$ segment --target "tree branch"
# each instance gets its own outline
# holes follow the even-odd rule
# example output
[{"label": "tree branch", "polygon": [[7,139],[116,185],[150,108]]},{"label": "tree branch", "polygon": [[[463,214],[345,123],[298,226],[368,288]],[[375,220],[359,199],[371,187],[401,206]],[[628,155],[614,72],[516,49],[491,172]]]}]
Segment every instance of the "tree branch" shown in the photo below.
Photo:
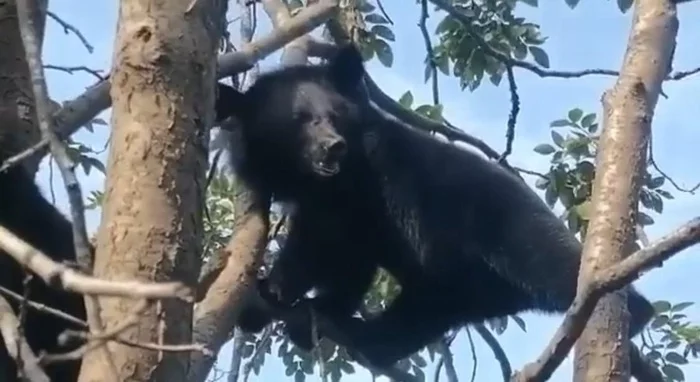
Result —
[{"label": "tree branch", "polygon": [[535,361],[527,365],[513,377],[512,382],[531,382],[547,380],[562,362],[582,332],[600,297],[607,293],[623,287],[638,278],[644,271],[660,265],[664,261],[685,249],[700,242],[700,216],[690,221],[677,230],[642,249],[613,266],[607,269],[603,269],[591,279],[590,283],[582,287],[567,312],[564,320],[547,347]]},{"label": "tree branch", "polygon": [[37,275],[49,285],[62,288],[66,290],[87,295],[93,295],[117,297],[144,298],[156,299],[163,298],[178,298],[189,302],[193,301],[191,291],[181,283],[175,282],[146,283],[135,281],[108,281],[85,275],[54,261],[42,252],[36,249],[4,227],[0,225],[0,248],[13,258],[21,265]]},{"label": "tree branch", "polygon": [[41,367],[38,359],[31,349],[26,340],[21,334],[19,330],[21,324],[15,315],[10,305],[4,297],[0,297],[0,333],[5,345],[7,352],[17,363],[18,370],[21,370],[19,374],[31,382],[50,382],[50,380]]}]

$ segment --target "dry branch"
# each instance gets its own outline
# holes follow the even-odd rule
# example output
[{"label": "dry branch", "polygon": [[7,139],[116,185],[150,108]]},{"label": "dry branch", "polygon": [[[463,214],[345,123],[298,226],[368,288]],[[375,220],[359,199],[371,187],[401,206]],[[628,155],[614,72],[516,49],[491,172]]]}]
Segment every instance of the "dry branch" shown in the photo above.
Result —
[{"label": "dry branch", "polygon": [[15,259],[20,264],[37,275],[50,285],[86,295],[155,299],[172,298],[178,298],[188,302],[193,300],[191,291],[181,283],[175,282],[152,283],[133,281],[110,281],[88,276],[56,262],[15,235],[4,227],[0,225],[0,248]]},{"label": "dry branch", "polygon": [[21,375],[26,378],[31,382],[51,382],[39,364],[38,358],[34,355],[25,338],[19,332],[20,324],[11,307],[4,297],[0,297],[0,333],[4,341],[7,352],[18,364],[18,369],[21,369]]}]

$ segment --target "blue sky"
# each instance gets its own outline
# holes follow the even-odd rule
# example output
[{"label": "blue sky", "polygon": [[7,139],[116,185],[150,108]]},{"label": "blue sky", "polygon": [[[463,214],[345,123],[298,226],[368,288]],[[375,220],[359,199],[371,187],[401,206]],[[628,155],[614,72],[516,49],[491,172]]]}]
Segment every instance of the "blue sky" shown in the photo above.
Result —
[{"label": "blue sky", "polygon": [[[543,48],[549,53],[551,69],[574,70],[590,68],[619,69],[627,40],[631,16],[619,13],[614,2],[584,1],[573,11],[561,0],[556,0],[536,8],[521,5],[516,13],[541,26],[543,34],[549,37]],[[548,161],[531,150],[536,144],[550,140],[549,122],[563,117],[570,108],[579,107],[588,112],[600,112],[600,97],[603,91],[612,86],[615,79],[611,77],[591,76],[573,80],[542,78],[524,70],[515,70],[521,101],[521,107],[511,164],[530,169],[545,171]],[[683,81],[663,85],[669,99],[660,98],[654,119],[654,139],[655,157],[664,170],[684,187],[700,182],[700,172],[695,171],[700,155],[697,151],[700,135],[695,114],[700,86],[700,78],[692,77]],[[44,52],[44,63],[65,66],[87,66],[94,69],[109,69],[118,13],[116,1],[61,0],[52,2],[50,10],[82,31],[96,50],[90,55],[74,35],[65,35],[61,26],[49,19]],[[375,60],[368,65],[369,72],[384,91],[395,98],[410,89],[418,103],[431,103],[430,85],[423,83],[423,42],[418,28],[419,6],[405,0],[383,0],[384,6],[393,20],[397,40],[392,46],[395,58],[393,68],[387,70]],[[475,93],[460,92],[457,79],[440,76],[440,88],[446,116],[451,122],[484,140],[499,152],[504,146],[504,132],[510,106],[507,86],[495,88],[486,80]],[[636,285],[653,300],[664,299],[676,302],[697,300],[695,273],[700,267],[700,248],[686,251],[642,278]],[[527,334],[513,325],[499,338],[515,370],[535,358],[548,342],[561,320],[560,316],[525,315]],[[675,70],[686,70],[700,65],[700,52],[692,53],[700,32],[700,2],[680,6],[680,29],[674,64]],[[651,240],[655,239],[696,215],[700,209],[700,197],[674,192],[675,200],[666,202],[664,215],[654,217],[657,223],[647,231]],[[50,96],[60,102],[72,99],[95,81],[92,76],[80,73],[74,75],[48,70],[47,74]],[[479,338],[475,337],[476,355],[478,359],[476,381],[495,381],[500,379],[498,367],[488,348]],[[52,178],[48,163],[44,161],[37,179],[48,197],[51,183],[59,207],[67,213],[68,205],[59,175],[55,170]],[[453,346],[458,374],[466,378],[471,374],[473,363],[466,338],[460,335]],[[108,127],[96,126],[95,134],[82,130],[74,137],[98,150],[103,147],[108,137]],[[280,361],[269,358],[260,376],[252,376],[251,380],[278,381],[285,373]],[[87,176],[79,173],[84,194],[103,188],[104,176],[94,171]],[[571,380],[571,356],[550,380],[558,382]],[[700,380],[700,367],[697,361],[685,367],[686,380]],[[228,370],[231,347],[229,343],[221,352],[217,369]],[[94,231],[99,221],[99,213],[87,212],[89,230]],[[369,374],[361,370],[344,381],[369,381]],[[261,64],[263,69],[275,66],[279,58],[276,53]],[[693,320],[700,321],[700,307],[690,307],[687,312]],[[258,34],[268,32],[269,24],[261,13]],[[430,32],[442,16],[436,15],[430,19]],[[101,118],[109,122],[109,111],[101,113]],[[431,377],[435,367],[429,366],[426,371]]]}]

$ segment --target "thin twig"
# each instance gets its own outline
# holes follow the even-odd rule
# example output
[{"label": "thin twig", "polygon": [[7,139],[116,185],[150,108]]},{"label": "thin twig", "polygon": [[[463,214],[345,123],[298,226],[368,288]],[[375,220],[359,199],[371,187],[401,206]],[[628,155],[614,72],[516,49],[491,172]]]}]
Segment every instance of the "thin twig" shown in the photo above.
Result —
[{"label": "thin twig", "polygon": [[55,14],[47,10],[47,15],[52,19],[61,25],[64,29],[64,33],[69,35],[69,31],[76,35],[88,51],[88,52],[93,54],[94,48],[87,40],[77,28],[63,20]]},{"label": "thin twig", "polygon": [[91,69],[86,66],[74,66],[70,67],[53,65],[44,65],[44,69],[48,69],[61,71],[72,75],[76,72],[84,72],[88,73],[92,75],[101,81],[106,78],[100,74],[103,70],[97,70]]},{"label": "thin twig", "polygon": [[40,366],[38,359],[31,349],[27,342],[25,337],[21,336],[19,330],[20,322],[14,314],[10,304],[2,297],[0,297],[0,332],[8,355],[17,361],[20,376],[24,377],[31,382],[50,382],[50,380]]},{"label": "thin twig", "polygon": [[499,363],[501,370],[504,382],[506,382],[510,380],[512,373],[512,368],[505,352],[498,341],[484,324],[476,324],[472,325],[477,332],[487,344],[493,352],[494,356]]},{"label": "thin twig", "polygon": [[427,0],[421,0],[421,12],[418,25],[424,40],[428,63],[430,67],[432,84],[432,90],[433,104],[436,105],[440,103],[439,98],[438,74],[434,51],[432,45],[429,32],[428,32],[426,24],[429,17],[427,4]]}]

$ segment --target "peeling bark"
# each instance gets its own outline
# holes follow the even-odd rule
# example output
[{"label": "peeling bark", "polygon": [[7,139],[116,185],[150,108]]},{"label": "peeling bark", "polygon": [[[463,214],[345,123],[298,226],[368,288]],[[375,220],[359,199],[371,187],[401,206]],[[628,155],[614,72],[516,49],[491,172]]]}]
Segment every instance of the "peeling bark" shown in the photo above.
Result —
[{"label": "peeling bark", "polygon": [[[203,187],[206,169],[207,129],[213,118],[213,86],[216,74],[216,54],[221,31],[219,20],[226,2],[135,0],[121,3],[111,79],[112,133],[102,218],[98,235],[94,274],[109,279],[131,278],[156,281],[176,280],[193,287],[196,283],[201,261]],[[164,300],[150,306],[138,320],[138,325],[123,332],[122,337],[137,343],[188,344],[191,340],[192,306],[180,300]],[[188,353],[169,353],[110,344],[110,352],[120,380],[184,382],[188,366]],[[111,380],[103,353],[93,352],[86,355],[80,382]],[[103,320],[109,328],[126,319],[134,301],[100,298]]]}]

